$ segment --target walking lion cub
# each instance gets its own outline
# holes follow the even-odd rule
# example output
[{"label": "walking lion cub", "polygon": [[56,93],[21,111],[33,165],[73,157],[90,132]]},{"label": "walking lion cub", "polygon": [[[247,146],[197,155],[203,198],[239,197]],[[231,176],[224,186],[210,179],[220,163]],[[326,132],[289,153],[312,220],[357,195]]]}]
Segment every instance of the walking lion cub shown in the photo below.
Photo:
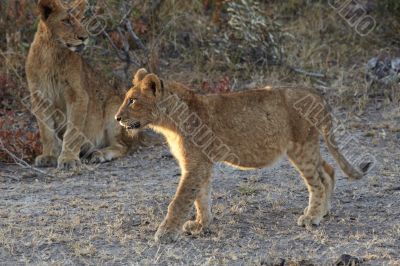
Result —
[{"label": "walking lion cub", "polygon": [[[343,171],[350,179],[360,179],[364,174],[350,165],[337,148],[332,131],[332,119],[322,100],[318,95],[307,90],[287,88],[274,89],[268,88],[224,94],[199,95],[187,89],[181,84],[174,82],[165,83],[154,74],[150,74],[144,69],[140,69],[134,76],[132,88],[127,92],[124,100],[115,118],[123,126],[129,129],[139,129],[147,126],[164,135],[174,156],[178,160],[181,170],[181,178],[175,195],[168,208],[168,213],[155,234],[155,241],[168,242],[175,240],[181,229],[189,233],[197,233],[207,227],[212,220],[211,211],[210,183],[212,167],[215,162],[223,162],[244,169],[251,169],[269,166],[286,154],[301,174],[308,188],[309,194],[309,204],[298,220],[299,225],[304,226],[317,225],[329,211],[331,198],[335,183],[334,170],[320,155],[319,136],[322,135],[329,150]],[[197,212],[195,221],[185,221],[194,201]],[[319,107],[317,112],[313,109]]]},{"label": "walking lion cub", "polygon": [[35,159],[35,165],[40,167],[57,166],[62,169],[73,169],[80,165],[80,155],[87,155],[91,162],[95,163],[107,161],[123,156],[128,151],[128,146],[134,142],[136,138],[129,138],[123,128],[119,126],[113,117],[121,102],[121,98],[113,88],[97,73],[89,66],[77,52],[83,50],[88,41],[88,34],[85,28],[81,23],[85,7],[85,0],[78,0],[71,8],[67,8],[58,0],[38,0],[40,19],[34,40],[30,48],[26,64],[26,70],[28,86],[31,93],[32,111],[37,118],[43,150],[42,154]]}]

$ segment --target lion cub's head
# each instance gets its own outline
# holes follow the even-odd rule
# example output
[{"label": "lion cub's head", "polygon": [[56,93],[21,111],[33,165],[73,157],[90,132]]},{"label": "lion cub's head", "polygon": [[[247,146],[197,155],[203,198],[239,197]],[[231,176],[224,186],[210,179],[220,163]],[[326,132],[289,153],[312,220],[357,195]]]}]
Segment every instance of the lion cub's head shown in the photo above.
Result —
[{"label": "lion cub's head", "polygon": [[83,0],[78,0],[68,8],[63,5],[59,0],[39,0],[38,5],[38,10],[39,8],[41,22],[45,27],[49,33],[50,37],[63,47],[67,48],[75,52],[83,51],[88,40],[88,34],[84,26],[82,25],[81,20],[83,16],[86,2]]},{"label": "lion cub's head", "polygon": [[125,96],[125,98],[116,115],[115,118],[121,125],[129,129],[137,129],[142,128],[151,123],[155,122],[160,117],[160,112],[157,104],[160,100],[162,96],[163,84],[161,80],[154,74],[150,74],[144,69],[139,69],[133,77],[133,87],[129,89]]}]

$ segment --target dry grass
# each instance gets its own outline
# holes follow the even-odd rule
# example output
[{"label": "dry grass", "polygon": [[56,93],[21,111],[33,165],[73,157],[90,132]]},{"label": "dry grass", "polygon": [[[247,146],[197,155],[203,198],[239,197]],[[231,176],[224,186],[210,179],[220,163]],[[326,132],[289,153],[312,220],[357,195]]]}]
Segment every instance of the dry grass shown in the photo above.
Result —
[{"label": "dry grass", "polygon": [[[380,115],[370,116],[364,115],[360,118],[370,120],[362,126],[351,130],[354,136],[379,158],[377,165],[367,177],[357,182],[349,182],[338,170],[338,180],[333,202],[333,212],[323,220],[322,225],[310,231],[296,225],[296,220],[307,203],[307,191],[298,174],[286,160],[273,168],[254,171],[241,171],[226,167],[216,167],[213,184],[213,208],[214,220],[209,232],[196,236],[182,236],[176,244],[160,245],[154,243],[153,236],[166,211],[168,203],[177,185],[179,169],[175,161],[166,155],[166,147],[160,146],[149,147],[133,153],[124,159],[102,165],[93,172],[83,170],[79,173],[64,173],[51,170],[55,178],[47,178],[26,172],[13,165],[2,165],[0,188],[2,192],[1,206],[0,255],[4,264],[24,263],[33,264],[201,264],[261,264],[284,259],[288,265],[303,265],[307,262],[316,265],[330,265],[344,253],[357,257],[367,265],[397,265],[400,261],[398,250],[400,235],[398,202],[400,198],[399,169],[399,147],[396,132],[388,132],[383,141],[382,136],[375,136],[377,144],[371,144],[371,138],[363,135],[382,120]],[[355,123],[357,119],[349,119],[347,125]],[[20,182],[6,176],[20,177]],[[323,148],[324,157],[330,159]],[[345,114],[339,114],[344,121]]]}]

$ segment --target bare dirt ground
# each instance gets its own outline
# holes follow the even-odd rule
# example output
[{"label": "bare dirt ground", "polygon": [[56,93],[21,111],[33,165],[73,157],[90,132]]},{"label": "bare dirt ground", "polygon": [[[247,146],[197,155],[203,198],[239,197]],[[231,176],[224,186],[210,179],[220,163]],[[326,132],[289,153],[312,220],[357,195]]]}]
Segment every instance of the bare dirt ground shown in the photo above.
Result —
[{"label": "bare dirt ground", "polygon": [[[47,177],[15,165],[1,164],[0,190],[0,256],[2,265],[31,264],[53,264],[57,265],[84,264],[166,264],[287,265],[333,265],[342,254],[349,254],[358,258],[363,265],[400,265],[400,181],[399,177],[400,145],[399,117],[385,111],[373,109],[367,115],[346,117],[343,112],[340,116],[360,144],[376,157],[377,163],[371,172],[363,180],[350,183],[337,168],[337,184],[334,196],[332,213],[316,228],[309,230],[296,225],[296,220],[307,204],[308,193],[299,175],[286,159],[272,168],[250,171],[242,171],[223,166],[216,167],[213,182],[213,208],[214,220],[210,231],[200,236],[183,236],[175,244],[161,245],[154,242],[153,236],[166,211],[179,179],[179,169],[165,145],[144,147],[123,159],[100,165],[95,171],[84,170],[74,173],[62,173],[54,169],[47,170],[55,177]],[[324,157],[333,163],[321,141]]]}]

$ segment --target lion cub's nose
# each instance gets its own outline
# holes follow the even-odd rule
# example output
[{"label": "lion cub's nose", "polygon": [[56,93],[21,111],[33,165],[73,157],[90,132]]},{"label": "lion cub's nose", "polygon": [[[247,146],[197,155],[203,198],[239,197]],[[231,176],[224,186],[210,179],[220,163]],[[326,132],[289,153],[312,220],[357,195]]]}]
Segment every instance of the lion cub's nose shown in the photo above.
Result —
[{"label": "lion cub's nose", "polygon": [[115,118],[117,121],[121,121],[121,117],[116,115]]}]

